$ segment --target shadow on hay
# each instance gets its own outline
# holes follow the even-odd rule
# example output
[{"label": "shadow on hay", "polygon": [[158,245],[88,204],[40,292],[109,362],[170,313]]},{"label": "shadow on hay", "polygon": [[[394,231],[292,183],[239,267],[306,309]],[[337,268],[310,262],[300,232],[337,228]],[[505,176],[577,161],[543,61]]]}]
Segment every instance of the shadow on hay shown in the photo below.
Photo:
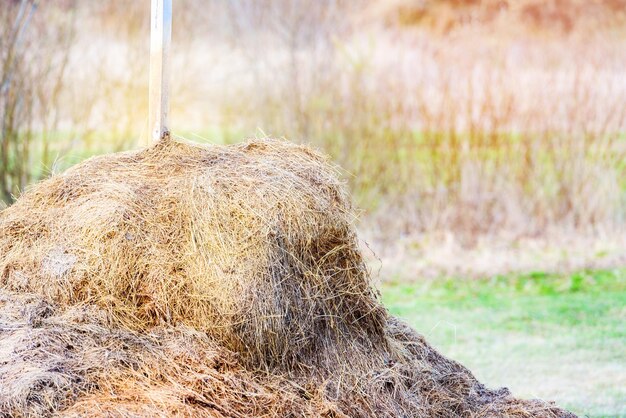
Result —
[{"label": "shadow on hay", "polygon": [[8,415],[83,415],[316,416],[572,416],[547,402],[514,400],[507,390],[488,391],[466,368],[438,354],[413,330],[388,315],[371,286],[353,227],[354,215],[345,189],[327,160],[308,148],[274,140],[257,140],[238,145],[202,147],[175,141],[164,142],[144,150],[94,158],[35,186],[0,215],[0,283],[2,287],[0,351],[0,410]]}]

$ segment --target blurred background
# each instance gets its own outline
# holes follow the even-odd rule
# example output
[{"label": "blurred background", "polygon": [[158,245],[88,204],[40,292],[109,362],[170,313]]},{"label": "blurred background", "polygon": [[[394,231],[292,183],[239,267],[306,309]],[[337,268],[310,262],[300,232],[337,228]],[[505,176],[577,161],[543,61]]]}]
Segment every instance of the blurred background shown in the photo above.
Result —
[{"label": "blurred background", "polygon": [[[461,361],[491,386],[506,385],[519,396],[548,398],[588,416],[626,416],[626,13],[625,0],[174,0],[171,126],[174,134],[201,143],[231,143],[255,136],[283,137],[320,148],[338,165],[359,209],[358,225],[370,266],[390,310],[408,320],[445,354]],[[0,205],[10,205],[28,185],[94,155],[148,145],[147,100],[150,1],[119,0],[1,0],[0,13]]]}]

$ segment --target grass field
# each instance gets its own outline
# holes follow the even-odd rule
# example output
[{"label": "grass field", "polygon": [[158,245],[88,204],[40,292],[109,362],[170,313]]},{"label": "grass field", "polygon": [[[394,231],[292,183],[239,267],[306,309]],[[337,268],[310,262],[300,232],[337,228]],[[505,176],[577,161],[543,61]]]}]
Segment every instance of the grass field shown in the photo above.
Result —
[{"label": "grass field", "polygon": [[382,286],[383,299],[392,313],[405,319],[443,353],[459,361],[475,373],[478,379],[493,387],[507,386],[517,396],[551,399],[582,416],[597,417],[626,417],[626,269],[607,271],[582,272],[566,276],[556,276],[538,272],[516,277],[500,277],[478,280],[444,279],[429,281],[392,280]]}]

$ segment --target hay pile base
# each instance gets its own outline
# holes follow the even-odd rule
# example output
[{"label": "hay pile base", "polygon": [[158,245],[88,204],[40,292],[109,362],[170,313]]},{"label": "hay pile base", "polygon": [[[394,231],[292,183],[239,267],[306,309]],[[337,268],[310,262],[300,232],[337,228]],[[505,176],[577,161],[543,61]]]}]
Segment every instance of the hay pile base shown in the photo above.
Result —
[{"label": "hay pile base", "polygon": [[145,150],[91,159],[32,188],[12,206],[0,213],[0,416],[211,416],[442,417],[455,416],[568,417],[573,415],[545,401],[514,399],[506,389],[488,390],[464,367],[438,354],[421,336],[387,313],[379,301],[359,251],[349,200],[335,173],[324,158],[306,148],[281,141],[263,140],[227,147],[202,147],[169,140]]}]

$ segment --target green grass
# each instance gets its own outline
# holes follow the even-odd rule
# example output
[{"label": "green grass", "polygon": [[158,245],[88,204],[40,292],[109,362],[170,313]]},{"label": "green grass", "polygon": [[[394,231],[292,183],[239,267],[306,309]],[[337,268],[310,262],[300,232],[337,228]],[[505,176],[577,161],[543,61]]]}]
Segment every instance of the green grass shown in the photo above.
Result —
[{"label": "green grass", "polygon": [[440,351],[470,368],[480,380],[492,387],[507,386],[516,396],[550,399],[582,416],[599,417],[626,416],[626,270],[607,271],[583,272],[565,276],[550,275],[540,272],[514,277],[497,277],[479,280],[459,279],[443,279],[432,281],[415,281],[397,280],[385,284],[382,289],[384,302],[393,314],[402,317],[423,334]]}]

